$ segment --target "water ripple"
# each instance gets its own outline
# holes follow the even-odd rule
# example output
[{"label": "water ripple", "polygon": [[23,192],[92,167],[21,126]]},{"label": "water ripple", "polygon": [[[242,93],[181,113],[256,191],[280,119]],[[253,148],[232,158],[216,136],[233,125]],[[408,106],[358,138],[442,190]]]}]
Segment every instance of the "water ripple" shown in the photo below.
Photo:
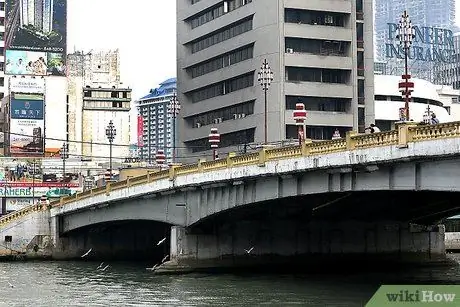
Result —
[{"label": "water ripple", "polygon": [[[447,268],[426,268],[404,272],[385,272],[340,276],[322,275],[306,276],[280,275],[273,276],[253,275],[244,276],[234,275],[215,275],[193,274],[181,276],[157,276],[145,270],[145,266],[123,263],[113,263],[107,271],[96,271],[99,263],[85,262],[15,262],[13,263],[0,263],[0,306],[16,307],[33,306],[190,306],[249,306],[253,305],[276,306],[363,306],[380,284],[385,282],[414,283],[460,283],[460,266]],[[8,283],[14,284],[14,288],[10,287]],[[460,260],[460,256],[453,256]]]}]

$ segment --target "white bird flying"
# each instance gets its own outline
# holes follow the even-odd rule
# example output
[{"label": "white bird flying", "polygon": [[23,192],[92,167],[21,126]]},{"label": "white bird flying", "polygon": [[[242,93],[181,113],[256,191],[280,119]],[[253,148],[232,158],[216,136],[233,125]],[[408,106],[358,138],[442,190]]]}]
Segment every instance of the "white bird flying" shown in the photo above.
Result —
[{"label": "white bird flying", "polygon": [[81,256],[81,258],[83,258],[90,254],[90,253],[92,250],[92,248],[90,248],[86,253]]},{"label": "white bird flying", "polygon": [[166,238],[167,237],[164,238],[157,243],[157,247],[158,246],[164,242],[165,242]]}]

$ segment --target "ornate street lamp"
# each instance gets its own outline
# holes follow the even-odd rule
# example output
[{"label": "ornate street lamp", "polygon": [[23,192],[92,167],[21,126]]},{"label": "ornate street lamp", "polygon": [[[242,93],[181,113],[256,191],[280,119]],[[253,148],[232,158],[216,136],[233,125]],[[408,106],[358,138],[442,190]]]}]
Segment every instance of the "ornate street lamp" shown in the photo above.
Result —
[{"label": "ornate street lamp", "polygon": [[180,104],[177,98],[176,92],[174,92],[172,98],[171,96],[170,102],[168,106],[168,113],[170,113],[172,117],[172,124],[173,134],[172,132],[173,137],[172,144],[173,144],[172,151],[172,163],[175,163],[176,151],[176,118],[178,115],[180,111]]},{"label": "ornate street lamp", "polygon": [[300,146],[302,143],[306,138],[306,125],[307,113],[305,109],[305,105],[299,100],[296,104],[296,108],[293,113],[294,120],[296,121],[296,125],[298,126],[298,135],[299,142]]},{"label": "ornate street lamp", "polygon": [[213,160],[217,160],[218,159],[218,155],[217,150],[219,146],[220,142],[220,135],[217,128],[211,128],[211,132],[209,135],[209,140],[210,146],[213,151]]},{"label": "ornate street lamp", "polygon": [[113,175],[112,162],[112,145],[116,135],[116,128],[115,128],[112,120],[110,120],[108,125],[106,129],[106,135],[109,141],[109,148],[110,146],[109,153],[109,164],[110,178],[111,180]]},{"label": "ornate street lamp", "polygon": [[264,92],[264,144],[267,144],[268,141],[267,130],[268,123],[267,122],[268,111],[267,100],[267,92],[274,78],[274,75],[266,59],[265,59],[258,74],[258,81],[262,87],[262,88]]},{"label": "ornate street lamp", "polygon": [[409,17],[406,10],[405,10],[402,15],[398,25],[398,31],[397,38],[402,46],[404,51],[405,65],[405,72],[402,76],[402,79],[399,83],[399,89],[405,102],[405,118],[400,118],[403,120],[408,121],[410,120],[409,103],[414,86],[414,83],[409,81],[411,78],[408,71],[408,65],[409,49],[412,44],[415,37],[415,30]]}]

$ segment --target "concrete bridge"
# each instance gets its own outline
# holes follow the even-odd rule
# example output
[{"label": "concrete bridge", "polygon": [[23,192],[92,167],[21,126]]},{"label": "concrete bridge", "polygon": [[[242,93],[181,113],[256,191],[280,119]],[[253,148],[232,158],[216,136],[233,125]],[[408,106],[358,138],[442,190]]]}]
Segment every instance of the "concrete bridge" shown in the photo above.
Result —
[{"label": "concrete bridge", "polygon": [[[443,218],[460,212],[458,201],[460,165],[460,122],[430,126],[399,125],[398,130],[361,136],[350,132],[344,139],[319,142],[307,142],[298,146],[264,149],[259,152],[189,165],[176,166],[166,170],[126,180],[64,198],[48,207],[32,206],[0,219],[0,234],[6,251],[23,251],[28,255],[46,255],[59,259],[77,258],[91,247],[90,259],[101,259],[147,257],[153,261],[162,259],[166,253],[172,258],[162,266],[160,270],[168,270],[227,267],[279,262],[295,264],[310,263],[319,259],[371,259],[423,261],[445,259],[444,229],[436,223]],[[156,245],[163,237],[167,238],[161,246]]]}]

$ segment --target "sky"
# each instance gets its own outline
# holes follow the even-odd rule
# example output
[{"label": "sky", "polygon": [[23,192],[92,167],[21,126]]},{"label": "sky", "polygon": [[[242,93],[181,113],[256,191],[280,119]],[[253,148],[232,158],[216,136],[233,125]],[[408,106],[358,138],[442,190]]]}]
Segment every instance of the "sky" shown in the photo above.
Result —
[{"label": "sky", "polygon": [[88,51],[92,49],[119,49],[121,60],[121,80],[125,86],[132,88],[134,101],[148,93],[149,89],[157,87],[159,83],[169,78],[176,76],[176,11],[175,6],[176,0],[168,0],[164,1],[156,0],[68,0],[68,53],[72,53],[74,49]]}]

